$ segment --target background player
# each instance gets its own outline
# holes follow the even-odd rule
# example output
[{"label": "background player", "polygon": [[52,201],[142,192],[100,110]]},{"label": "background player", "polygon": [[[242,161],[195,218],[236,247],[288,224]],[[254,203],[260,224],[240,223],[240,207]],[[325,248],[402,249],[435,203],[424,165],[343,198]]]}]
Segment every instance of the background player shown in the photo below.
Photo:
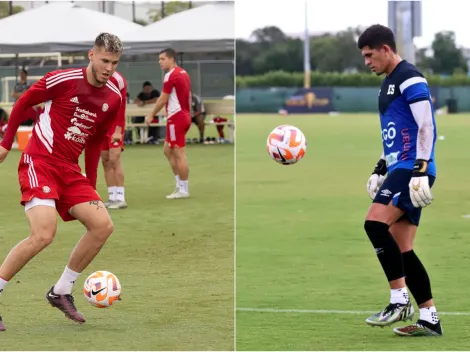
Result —
[{"label": "background player", "polygon": [[[124,149],[124,126],[117,126],[113,136],[106,139],[103,144],[101,154],[101,158],[103,166],[105,179],[108,189],[108,201],[103,204],[109,209],[124,209],[128,206],[125,200],[124,183],[124,174],[121,163],[121,154]],[[119,112],[118,121],[125,121],[125,106],[124,104]],[[122,81],[123,88],[121,90],[121,95],[126,98],[127,95],[127,84],[124,79]],[[115,72],[116,77],[122,77]]]},{"label": "background player", "polygon": [[393,33],[389,28],[381,25],[375,25],[366,29],[358,39],[358,46],[364,56],[366,65],[378,75],[386,73],[379,95],[379,110],[384,152],[367,184],[367,188],[373,202],[367,214],[364,228],[375,250],[390,285],[391,293],[390,304],[383,310],[365,320],[367,324],[377,326],[391,325],[397,321],[411,319],[414,313],[406,287],[407,285],[420,308],[420,318],[416,323],[409,326],[394,329],[395,334],[403,336],[429,336],[442,335],[441,326],[432,297],[430,281],[426,271],[413,249],[413,244],[421,214],[421,210],[432,202],[431,188],[436,176],[434,153],[436,134],[435,122],[430,92],[425,78],[415,66],[400,58],[396,51],[396,45]]},{"label": "background player", "polygon": [[147,124],[150,124],[154,117],[165,105],[167,112],[166,137],[164,148],[164,154],[168,159],[176,179],[176,187],[174,192],[166,197],[169,199],[188,198],[189,194],[188,182],[189,170],[185,149],[186,143],[186,134],[191,125],[191,103],[190,78],[187,72],[176,64],[176,52],[172,49],[165,49],[160,52],[159,59],[160,67],[167,72],[164,78],[162,93],[158,99],[152,111],[146,118]]},{"label": "background player", "polygon": [[199,131],[200,137],[199,143],[204,143],[204,139],[205,123],[206,114],[203,102],[201,98],[195,94],[192,94],[192,122],[197,126]]},{"label": "background player", "polygon": [[[0,163],[6,159],[25,109],[45,101],[45,108],[35,126],[29,143],[21,158],[19,166],[19,179],[22,195],[21,202],[25,207],[26,216],[30,226],[30,235],[12,249],[0,267],[0,293],[4,290],[8,282],[34,257],[52,242],[56,232],[56,210],[64,221],[79,220],[87,230],[75,247],[61,277],[45,296],[50,304],[59,309],[69,318],[80,323],[86,322],[84,316],[76,309],[71,291],[79,275],[95,257],[113,231],[113,225],[106,209],[95,189],[101,147],[108,131],[114,131],[117,125],[123,125],[123,121],[118,121],[119,112],[126,100],[121,96],[122,82],[115,73],[123,48],[119,38],[109,33],[102,33],[96,38],[94,46],[88,53],[90,62],[86,68],[61,70],[48,73],[23,94],[16,103],[11,114],[8,128],[0,145]],[[77,160],[84,149],[86,178],[82,174]],[[0,330],[6,329],[0,318]]]}]

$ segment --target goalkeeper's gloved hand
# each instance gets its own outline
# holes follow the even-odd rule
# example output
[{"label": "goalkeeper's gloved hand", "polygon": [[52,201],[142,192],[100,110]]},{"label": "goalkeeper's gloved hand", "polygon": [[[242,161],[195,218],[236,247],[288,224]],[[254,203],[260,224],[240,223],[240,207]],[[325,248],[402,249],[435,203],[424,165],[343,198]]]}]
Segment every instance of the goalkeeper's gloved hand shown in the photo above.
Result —
[{"label": "goalkeeper's gloved hand", "polygon": [[381,159],[377,162],[377,163],[374,170],[367,183],[367,190],[372,200],[373,199],[374,199],[378,191],[382,185],[385,179],[385,176],[387,172],[387,168],[385,160]]},{"label": "goalkeeper's gloved hand", "polygon": [[428,165],[428,161],[421,159],[416,159],[413,170],[412,177],[409,184],[410,196],[412,202],[414,207],[419,208],[419,207],[423,208],[432,203],[433,198],[429,184],[429,179],[427,173]]}]

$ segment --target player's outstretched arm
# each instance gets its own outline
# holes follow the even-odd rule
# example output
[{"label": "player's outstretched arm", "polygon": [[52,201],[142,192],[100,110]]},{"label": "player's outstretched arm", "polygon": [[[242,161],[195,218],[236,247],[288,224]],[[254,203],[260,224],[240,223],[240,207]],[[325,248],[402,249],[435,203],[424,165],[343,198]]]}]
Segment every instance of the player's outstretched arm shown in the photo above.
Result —
[{"label": "player's outstretched arm", "polygon": [[371,198],[374,199],[378,191],[382,185],[385,179],[385,176],[387,172],[387,168],[385,158],[383,152],[382,155],[375,167],[372,174],[369,179],[367,183],[367,190]]}]

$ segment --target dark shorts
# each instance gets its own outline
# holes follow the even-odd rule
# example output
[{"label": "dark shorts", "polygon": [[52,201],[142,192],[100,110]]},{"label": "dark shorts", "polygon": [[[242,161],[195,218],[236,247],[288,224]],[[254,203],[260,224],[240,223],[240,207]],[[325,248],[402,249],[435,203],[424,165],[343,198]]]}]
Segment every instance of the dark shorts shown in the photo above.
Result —
[{"label": "dark shorts", "polygon": [[[387,176],[382,186],[377,193],[373,203],[378,203],[388,205],[391,201],[394,206],[400,209],[405,213],[399,221],[404,218],[409,220],[413,224],[417,226],[419,225],[422,209],[414,207],[410,198],[409,188],[409,184],[412,174],[412,170],[402,169],[395,169],[389,174]],[[435,180],[435,176],[429,176],[429,184],[431,188]]]},{"label": "dark shorts", "polygon": [[[192,123],[196,124],[196,117],[194,116],[191,118],[192,122]],[[204,121],[206,117],[206,113],[203,113],[201,114],[203,119]]]}]

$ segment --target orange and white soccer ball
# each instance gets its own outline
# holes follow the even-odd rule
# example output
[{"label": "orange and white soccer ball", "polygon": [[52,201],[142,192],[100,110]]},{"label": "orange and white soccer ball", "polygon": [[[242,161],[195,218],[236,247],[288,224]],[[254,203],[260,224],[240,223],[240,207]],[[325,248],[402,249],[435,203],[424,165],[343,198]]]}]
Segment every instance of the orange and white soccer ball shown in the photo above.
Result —
[{"label": "orange and white soccer ball", "polygon": [[106,271],[96,271],[87,277],[84,284],[83,290],[85,297],[89,303],[99,308],[106,308],[110,306],[119,299],[121,292],[121,286],[118,278],[113,273]]},{"label": "orange and white soccer ball", "polygon": [[267,141],[267,150],[272,159],[281,164],[286,165],[291,165],[296,163],[305,156],[307,145],[306,138],[300,129],[291,125],[282,125],[275,128],[269,135]]}]

